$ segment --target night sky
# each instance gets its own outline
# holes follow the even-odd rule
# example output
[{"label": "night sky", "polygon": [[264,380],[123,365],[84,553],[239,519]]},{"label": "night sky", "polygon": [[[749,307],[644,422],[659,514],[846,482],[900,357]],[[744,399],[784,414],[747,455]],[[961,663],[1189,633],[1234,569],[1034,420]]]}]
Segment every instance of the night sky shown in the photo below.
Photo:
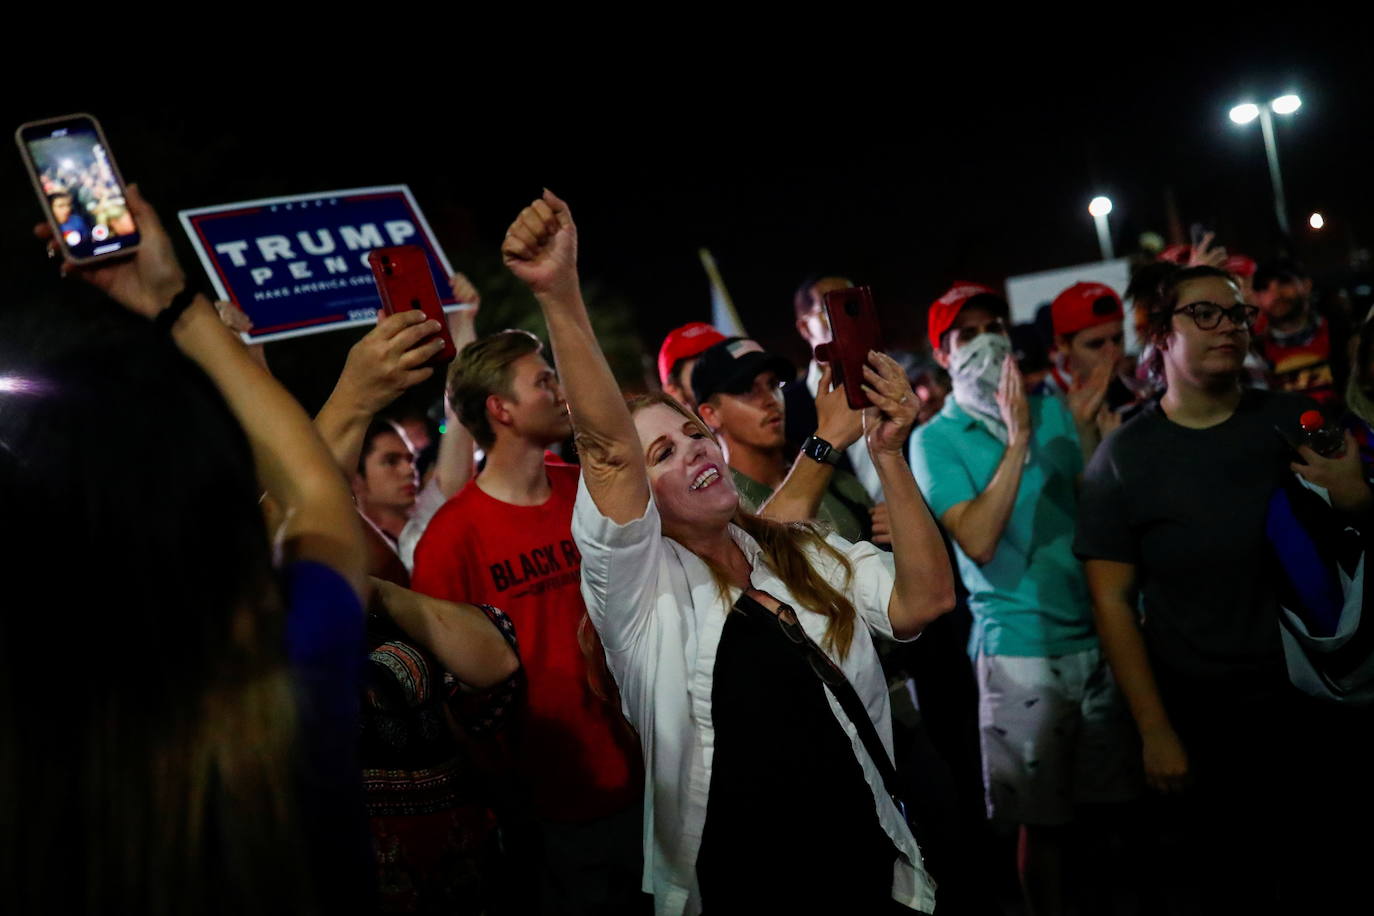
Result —
[{"label": "night sky", "polygon": [[[1086,202],[1100,192],[1114,199],[1111,223],[1118,254],[1131,253],[1142,230],[1170,234],[1196,220],[1212,223],[1230,248],[1262,258],[1278,243],[1259,125],[1237,128],[1226,117],[1231,104],[1297,91],[1304,101],[1297,115],[1278,119],[1278,139],[1297,254],[1322,272],[1337,272],[1357,247],[1374,245],[1374,80],[1365,28],[1330,26],[1328,36],[1299,40],[1280,23],[1249,34],[1101,49],[1072,38],[1015,56],[992,46],[926,54],[918,47],[850,59],[845,80],[826,78],[832,57],[782,50],[753,59],[755,76],[744,78],[742,62],[706,47],[682,64],[651,69],[647,50],[618,67],[599,59],[591,75],[506,81],[495,64],[475,61],[457,70],[449,89],[432,79],[398,92],[360,85],[311,104],[290,89],[229,103],[236,91],[171,99],[59,90],[9,94],[7,124],[85,109],[101,119],[120,167],[171,220],[177,209],[271,196],[388,183],[409,184],[455,266],[479,280],[495,275],[497,249],[509,219],[546,184],[569,201],[580,228],[583,278],[631,309],[646,352],[653,354],[667,328],[709,315],[708,291],[696,249],[711,248],[747,328],[766,345],[800,362],[805,353],[791,326],[791,292],[808,273],[837,272],[873,285],[892,343],[911,346],[923,337],[924,306],[956,278],[998,283],[1010,275],[1095,260],[1098,246]],[[41,213],[17,154],[0,171],[0,254],[13,298],[67,296],[28,229]],[[1305,226],[1311,211],[1323,211],[1328,227],[1318,236]],[[1171,227],[1166,202],[1172,193],[1180,223]],[[186,267],[199,270],[177,227]],[[341,342],[323,347],[337,356],[352,337],[340,331]]]}]

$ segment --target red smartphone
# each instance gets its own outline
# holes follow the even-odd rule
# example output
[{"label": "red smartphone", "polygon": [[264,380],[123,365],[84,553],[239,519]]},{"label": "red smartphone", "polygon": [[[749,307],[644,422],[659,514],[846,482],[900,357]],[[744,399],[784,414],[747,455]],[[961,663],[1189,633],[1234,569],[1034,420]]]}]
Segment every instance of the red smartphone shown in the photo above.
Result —
[{"label": "red smartphone", "polygon": [[97,120],[85,113],[22,124],[16,131],[16,141],[54,235],[66,258],[80,265],[134,253],[140,241],[139,229],[127,205],[125,187]]},{"label": "red smartphone", "polygon": [[845,384],[846,401],[851,409],[863,409],[872,405],[862,390],[863,368],[867,364],[869,351],[883,351],[881,329],[870,287],[858,286],[829,291],[824,294],[824,302],[829,318],[833,338],[822,355],[818,346],[817,358],[830,362],[834,384]]},{"label": "red smartphone", "polygon": [[444,348],[423,365],[438,368],[454,359],[456,351],[425,252],[420,246],[408,245],[375,249],[368,254],[368,261],[376,281],[382,302],[382,311],[388,316],[404,310],[418,309],[440,324],[439,334],[444,342]]}]

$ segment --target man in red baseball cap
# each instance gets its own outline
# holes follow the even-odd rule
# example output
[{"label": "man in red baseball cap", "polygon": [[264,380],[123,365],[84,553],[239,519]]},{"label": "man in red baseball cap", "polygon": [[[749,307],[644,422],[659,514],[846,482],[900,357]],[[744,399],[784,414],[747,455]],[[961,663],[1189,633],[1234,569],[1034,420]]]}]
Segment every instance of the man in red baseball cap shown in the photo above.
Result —
[{"label": "man in red baseball cap", "polygon": [[1114,373],[1124,359],[1124,311],[1121,298],[1112,288],[1100,283],[1078,282],[1063,291],[1051,303],[1051,315],[1056,353],[1042,389],[1044,393],[1067,395],[1076,379],[1084,379],[1101,365],[1109,365]]},{"label": "man in red baseball cap", "polygon": [[950,374],[954,391],[937,414],[914,431],[909,446],[909,461],[927,504],[950,535],[974,624],[970,642],[979,692],[979,728],[987,811],[993,821],[1020,830],[1018,863],[1028,912],[1057,913],[1064,909],[1059,893],[1063,876],[1081,864],[1068,861],[1067,827],[1075,818],[1075,803],[1129,801],[1140,789],[1128,768],[1135,755],[1123,708],[1093,627],[1091,597],[1072,546],[1077,510],[1076,481],[1085,465],[1084,429],[1063,399],[1027,392],[1011,347],[1008,304],[995,290],[980,284],[961,282],[930,305],[927,332],[937,360]]},{"label": "man in red baseball cap", "polygon": [[691,374],[699,354],[727,338],[712,326],[702,322],[692,322],[672,330],[663,340],[658,355],[658,371],[664,392],[694,411],[696,403],[690,384]]}]

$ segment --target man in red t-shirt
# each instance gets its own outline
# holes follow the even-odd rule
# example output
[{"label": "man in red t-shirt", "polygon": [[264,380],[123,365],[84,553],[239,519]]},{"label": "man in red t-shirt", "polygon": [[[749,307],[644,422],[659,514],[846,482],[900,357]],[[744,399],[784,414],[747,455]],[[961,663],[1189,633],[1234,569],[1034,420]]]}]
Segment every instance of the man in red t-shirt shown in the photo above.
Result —
[{"label": "man in red t-shirt", "polygon": [[544,913],[635,913],[645,902],[639,893],[642,865],[642,768],[637,741],[617,708],[613,688],[592,686],[601,672],[598,643],[590,660],[580,645],[591,634],[580,592],[580,558],[570,528],[580,469],[557,460],[545,450],[570,436],[572,424],[555,373],[544,359],[540,342],[528,332],[508,330],[469,344],[455,362],[449,377],[450,404],[488,457],[482,471],[437,512],[417,547],[412,588],[443,599],[490,604],[505,610],[515,625],[528,682],[528,705],[519,756],[530,789],[542,847],[541,889]]}]

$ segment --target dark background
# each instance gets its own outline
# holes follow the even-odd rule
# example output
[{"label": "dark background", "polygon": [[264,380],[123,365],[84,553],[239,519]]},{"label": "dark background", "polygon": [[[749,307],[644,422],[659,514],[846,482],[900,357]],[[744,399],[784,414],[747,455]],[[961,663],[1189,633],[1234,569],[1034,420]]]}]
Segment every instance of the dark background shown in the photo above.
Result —
[{"label": "dark background", "polygon": [[[173,214],[180,208],[376,184],[409,183],[455,267],[470,274],[486,296],[479,329],[538,324],[530,302],[500,268],[497,250],[509,220],[547,184],[570,203],[580,228],[583,275],[623,379],[630,382],[670,327],[709,316],[708,289],[696,249],[710,247],[748,330],[800,364],[806,355],[792,327],[791,293],[806,274],[835,271],[873,285],[893,345],[920,346],[926,305],[956,278],[999,284],[1006,276],[1095,260],[1098,246],[1086,202],[1100,192],[1115,201],[1110,219],[1118,255],[1132,253],[1142,230],[1183,242],[1191,221],[1211,222],[1228,248],[1263,259],[1279,246],[1259,124],[1235,127],[1226,116],[1231,104],[1297,91],[1304,101],[1298,114],[1275,119],[1297,255],[1334,279],[1374,234],[1374,185],[1368,163],[1374,144],[1370,41],[1356,24],[1324,23],[1318,35],[1273,22],[1232,31],[1180,28],[1167,40],[1109,44],[1071,35],[1017,55],[977,39],[924,38],[852,58],[844,79],[830,78],[825,60],[787,47],[745,64],[725,50],[703,45],[685,61],[660,61],[645,47],[622,59],[531,60],[511,78],[502,59],[469,59],[457,73],[389,89],[384,81],[354,80],[347,92],[311,93],[307,73],[284,73],[272,91],[227,91],[233,80],[255,76],[242,62],[222,91],[178,92],[169,80],[156,91],[42,90],[11,92],[4,103],[8,124],[83,110],[100,117],[119,165],[171,223],[189,271],[200,272]],[[76,297],[27,233],[42,214],[17,154],[0,167],[0,257],[12,299]],[[312,410],[322,401],[356,332],[345,331],[268,348],[274,367]],[[1313,209],[1328,219],[1320,234],[1306,228]]]}]

